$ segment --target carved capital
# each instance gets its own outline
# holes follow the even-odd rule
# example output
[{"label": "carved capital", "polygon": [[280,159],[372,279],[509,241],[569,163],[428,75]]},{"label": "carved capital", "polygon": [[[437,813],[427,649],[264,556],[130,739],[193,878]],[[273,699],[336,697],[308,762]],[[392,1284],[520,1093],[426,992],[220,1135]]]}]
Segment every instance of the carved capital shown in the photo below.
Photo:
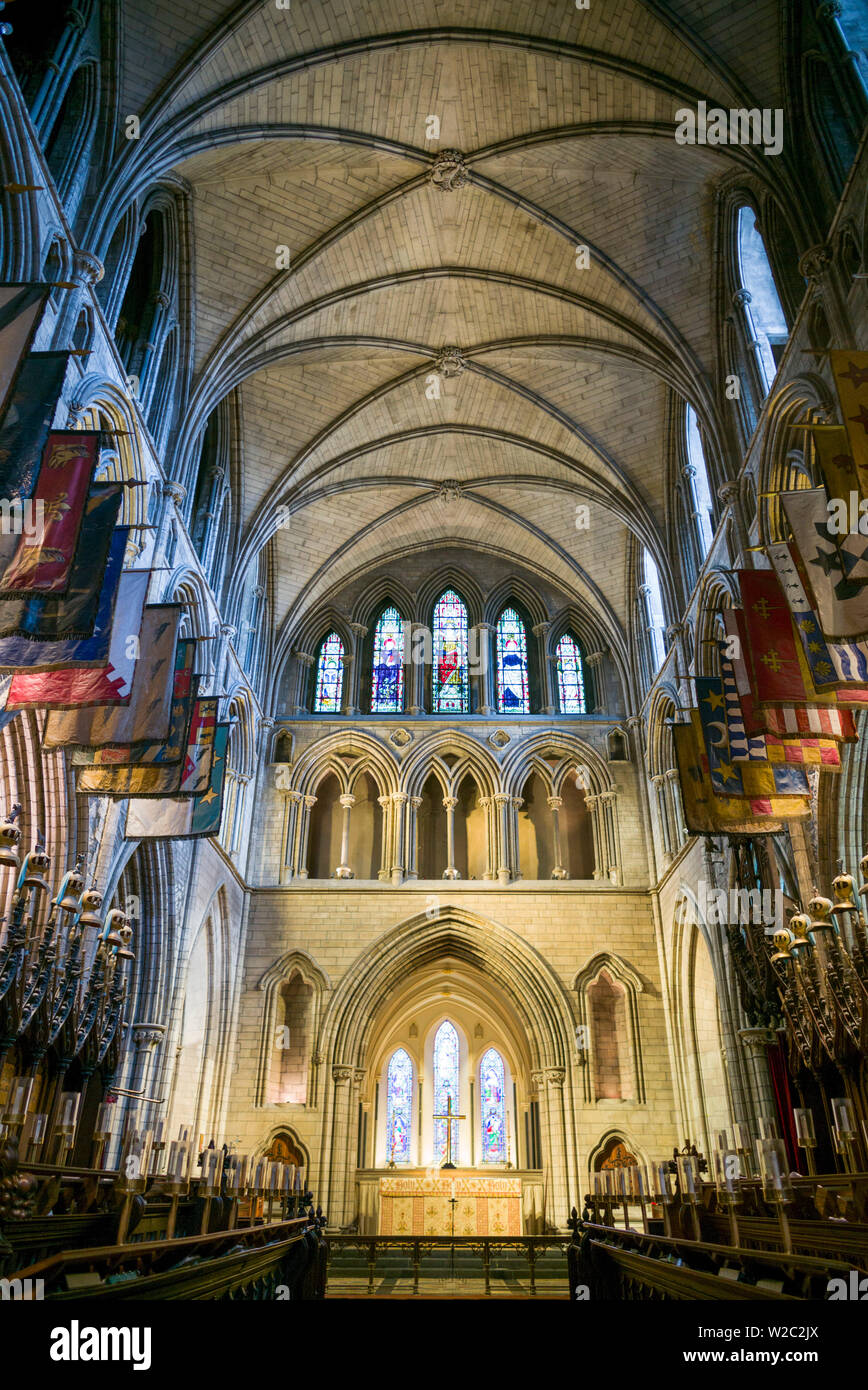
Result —
[{"label": "carved capital", "polygon": [[822,280],[833,260],[832,248],[828,244],[820,243],[808,249],[799,260],[799,272],[808,282],[816,283]]},{"label": "carved capital", "polygon": [[341,1085],[349,1083],[353,1078],[355,1072],[355,1068],[348,1066],[333,1066],[332,1071],[333,1079],[336,1085]]}]

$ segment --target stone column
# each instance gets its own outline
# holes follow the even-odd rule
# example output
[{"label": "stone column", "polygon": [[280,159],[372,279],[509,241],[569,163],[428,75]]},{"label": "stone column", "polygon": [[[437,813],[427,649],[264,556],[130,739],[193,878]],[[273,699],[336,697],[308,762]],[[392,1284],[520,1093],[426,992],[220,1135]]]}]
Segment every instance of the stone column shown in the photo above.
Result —
[{"label": "stone column", "polygon": [[835,274],[831,273],[834,263],[832,248],[825,244],[818,244],[808,249],[801,257],[799,263],[799,272],[805,278],[826,311],[833,342],[855,341],[854,328],[845,299],[839,296]]},{"label": "stone column", "polygon": [[753,1028],[740,1029],[738,1034],[744,1046],[749,1062],[749,1068],[756,1105],[756,1118],[763,1114],[778,1123],[778,1115],[769,1070],[767,1049],[777,1041],[774,1031],[767,1028],[757,1027]]},{"label": "stone column", "polygon": [[562,798],[555,796],[547,798],[547,803],[552,812],[553,832],[553,844],[555,864],[551,874],[551,879],[560,880],[568,879],[568,874],[562,863],[562,857],[559,818],[559,811],[562,806]]},{"label": "stone column", "polygon": [[493,799],[489,797],[480,797],[478,803],[484,810],[486,817],[487,843],[487,867],[483,874],[483,881],[493,881],[496,877],[496,832],[493,814]]},{"label": "stone column", "polygon": [[684,824],[684,814],[681,799],[679,776],[676,769],[668,769],[665,774],[665,778],[668,796],[667,800],[672,826],[673,854],[677,852],[686,839]]},{"label": "stone column", "polygon": [[348,863],[349,852],[350,818],[351,810],[355,803],[355,797],[349,794],[342,794],[339,799],[340,804],[343,809],[343,817],[341,851],[341,862],[334,872],[338,879],[352,879],[355,875]]},{"label": "stone column", "polygon": [[382,882],[389,882],[391,877],[390,870],[392,855],[392,847],[394,831],[393,826],[393,816],[392,797],[388,794],[377,798],[382,811],[381,850],[381,863],[378,872],[378,880]]},{"label": "stone column", "polygon": [[348,1139],[351,1086],[355,1069],[349,1066],[333,1066],[332,1071],[334,1086],[334,1100],[327,1214],[329,1225],[336,1229],[346,1223],[345,1206],[346,1159]]},{"label": "stone column", "polygon": [[[132,1024],[131,1031],[134,1053],[127,1086],[130,1091],[140,1092],[144,1101],[147,1095],[148,1080],[152,1058],[158,1046],[163,1040],[166,1030],[166,1025],[150,1022]],[[150,1107],[144,1103],[139,1113],[142,1121],[147,1117],[149,1126],[154,1119],[165,1118],[159,1112],[151,1116]],[[137,1096],[125,1097],[124,1115],[139,1103]]]},{"label": "stone column", "polygon": [[63,294],[63,301],[55,323],[52,339],[52,350],[72,349],[75,330],[81,308],[89,296],[91,288],[103,278],[104,268],[101,262],[89,252],[77,251],[73,253],[70,286]]},{"label": "stone column", "polygon": [[310,672],[315,663],[315,658],[311,655],[300,650],[294,650],[292,654],[296,664],[295,673],[295,690],[293,714],[297,716],[311,712],[313,700],[310,688]]},{"label": "stone column", "polygon": [[603,867],[604,859],[604,851],[601,836],[600,813],[601,809],[598,795],[585,793],[585,803],[591,818],[594,858],[593,880],[598,880],[606,876]]},{"label": "stone column", "polygon": [[415,872],[415,837],[411,840],[406,834],[407,827],[404,809],[408,801],[408,794],[403,792],[392,793],[391,799],[393,804],[393,845],[391,865],[391,879],[394,886],[399,886],[404,879],[405,867],[409,870],[411,855],[414,868],[413,878],[417,876]]},{"label": "stone column", "polygon": [[730,480],[724,483],[718,490],[718,496],[724,505],[730,509],[734,527],[735,536],[739,551],[739,556],[735,557],[737,564],[741,558],[749,568],[753,563],[752,556],[749,551],[750,541],[745,523],[741,500],[740,490],[738,482]]},{"label": "stone column", "polygon": [[358,712],[353,707],[352,698],[352,692],[354,688],[354,683],[357,679],[354,653],[345,651],[343,659],[344,665],[341,692],[341,700],[340,715],[347,716]]},{"label": "stone column", "polygon": [[354,636],[354,648],[350,665],[345,678],[345,685],[347,690],[346,707],[344,712],[348,715],[357,715],[361,713],[361,685],[363,642],[368,630],[366,626],[362,624],[351,622],[349,626]]},{"label": "stone column", "polygon": [[663,774],[655,774],[650,780],[655,792],[656,806],[661,836],[661,840],[664,858],[669,861],[672,857],[671,830],[667,814],[666,801],[665,780]]},{"label": "stone column", "polygon": [[537,649],[539,668],[541,676],[540,696],[541,700],[541,712],[550,715],[557,713],[557,707],[553,687],[552,664],[548,654],[548,637],[551,627],[551,623],[546,621],[534,625],[532,629],[533,634],[537,641]]},{"label": "stone column", "polygon": [[447,866],[442,875],[443,879],[454,880],[460,879],[460,873],[455,866],[454,810],[458,803],[458,797],[448,796],[442,800],[447,813]]},{"label": "stone column", "polygon": [[293,878],[295,870],[293,859],[295,847],[295,834],[299,808],[302,798],[301,793],[296,790],[286,790],[280,789],[283,802],[283,845],[282,862],[280,872],[280,882]]},{"label": "stone column", "polygon": [[344,1224],[352,1220],[358,1214],[355,1202],[355,1186],[358,1163],[359,1115],[359,1094],[365,1075],[364,1069],[354,1068],[351,1076],[347,1133],[344,1167],[343,1209],[346,1214]]},{"label": "stone column", "polygon": [[497,810],[498,837],[497,842],[498,849],[497,878],[499,883],[504,884],[509,883],[511,876],[511,867],[509,855],[509,818],[512,797],[504,792],[494,793],[494,800]]},{"label": "stone column", "polygon": [[406,879],[418,879],[417,848],[418,844],[417,823],[418,810],[422,803],[423,798],[419,796],[408,797],[406,816],[405,854],[406,864]]},{"label": "stone column", "polygon": [[[424,714],[426,701],[426,674],[429,663],[426,658],[430,649],[430,633],[425,624],[413,622],[405,625],[405,629],[410,628],[410,649],[407,653],[406,693],[407,714],[414,716]],[[424,640],[418,635],[429,633],[429,637]]]},{"label": "stone column", "polygon": [[302,797],[302,805],[297,815],[296,847],[295,860],[297,876],[302,879],[308,879],[307,858],[310,812],[318,799],[314,796],[307,795]]},{"label": "stone column", "polygon": [[174,556],[169,554],[168,543],[171,533],[171,524],[174,518],[183,525],[182,509],[187,490],[178,481],[168,481],[162,484],[162,493],[163,503],[158,524],[158,540],[154,553],[161,552],[169,569],[174,564]]},{"label": "stone column", "polygon": [[606,862],[607,876],[611,882],[617,884],[621,882],[620,854],[616,815],[616,794],[612,789],[599,793],[598,800],[602,808],[601,842],[606,848]]},{"label": "stone column", "polygon": [[[605,692],[603,677],[605,652],[599,651],[586,655],[585,664],[591,675],[590,683],[592,688],[593,698],[593,704],[589,712],[598,713],[604,713],[606,706]],[[588,691],[586,686],[586,708],[588,705]]]},{"label": "stone column", "polygon": [[516,880],[523,878],[521,863],[517,817],[525,799],[521,797],[512,797],[511,801],[512,813],[510,820],[510,828],[512,837],[511,856],[511,862],[513,866],[513,875]]},{"label": "stone column", "polygon": [[560,1068],[547,1068],[545,1075],[549,1109],[549,1134],[552,1183],[552,1196],[554,1201],[553,1224],[562,1229],[566,1226],[569,1213],[569,1203],[567,1177],[567,1150],[564,1099],[565,1069]]}]

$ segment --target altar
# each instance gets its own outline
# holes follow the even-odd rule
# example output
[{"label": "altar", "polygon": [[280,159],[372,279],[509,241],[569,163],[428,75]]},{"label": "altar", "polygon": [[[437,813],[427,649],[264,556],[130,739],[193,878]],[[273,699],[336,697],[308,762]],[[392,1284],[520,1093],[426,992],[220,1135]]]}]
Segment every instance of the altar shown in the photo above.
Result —
[{"label": "altar", "polygon": [[486,1172],[478,1168],[428,1169],[357,1170],[357,1216],[359,1233],[398,1237],[434,1235],[477,1236],[514,1236],[537,1233],[542,1227],[545,1195],[542,1174],[537,1170],[522,1171],[502,1169]]}]

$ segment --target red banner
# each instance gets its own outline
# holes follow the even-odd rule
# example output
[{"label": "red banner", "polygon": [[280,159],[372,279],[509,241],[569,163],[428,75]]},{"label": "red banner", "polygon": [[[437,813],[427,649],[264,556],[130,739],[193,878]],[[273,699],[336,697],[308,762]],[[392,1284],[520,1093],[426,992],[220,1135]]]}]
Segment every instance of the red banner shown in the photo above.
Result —
[{"label": "red banner", "polygon": [[85,504],[95,471],[100,445],[100,432],[71,431],[50,433],[44,451],[33,496],[22,503],[22,534],[14,556],[0,580],[0,597],[7,598],[37,594],[45,596],[66,594],[78,543]]}]

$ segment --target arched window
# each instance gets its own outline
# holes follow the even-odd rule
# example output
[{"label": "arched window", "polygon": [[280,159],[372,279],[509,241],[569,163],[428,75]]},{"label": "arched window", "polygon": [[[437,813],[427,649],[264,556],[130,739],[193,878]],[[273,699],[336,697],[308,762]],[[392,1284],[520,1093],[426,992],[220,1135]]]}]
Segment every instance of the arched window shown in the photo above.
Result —
[{"label": "arched window", "polygon": [[750,299],[744,306],[747,323],[752,338],[757,344],[756,354],[765,392],[769,390],[777,369],[777,359],[788,336],[787,323],[774,280],[766,249],[756,221],[756,214],[753,208],[745,204],[738,209],[738,261],[742,288],[748,292]]},{"label": "arched window", "polygon": [[645,603],[644,621],[648,640],[653,676],[662,664],[665,656],[665,620],[659,574],[657,566],[653,558],[647,550],[643,550],[643,586],[642,593]]},{"label": "arched window", "polygon": [[469,709],[467,652],[468,644],[468,620],[466,607],[455,591],[449,588],[440,598],[435,606],[433,618],[433,698],[432,705],[434,713],[467,713]]},{"label": "arched window", "polygon": [[387,1087],[386,1152],[389,1160],[397,1164],[411,1162],[412,1109],[413,1087],[413,1067],[411,1058],[402,1047],[391,1056],[387,1074]]},{"label": "arched window", "polygon": [[481,1121],[482,1131],[482,1163],[505,1163],[507,1159],[506,1136],[505,1072],[502,1057],[494,1048],[488,1048],[481,1061],[479,1072]]},{"label": "arched window", "polygon": [[703,557],[708,553],[712,543],[714,531],[713,508],[706,461],[696,413],[689,403],[686,408],[685,423],[687,453],[689,465],[693,472],[690,481],[692,485],[694,512],[697,534]]},{"label": "arched window", "polygon": [[344,647],[337,632],[330,632],[320,647],[317,665],[314,713],[340,713],[343,680],[344,658]]},{"label": "arched window", "polygon": [[556,663],[560,713],[565,714],[582,714],[586,712],[586,703],[583,664],[581,651],[576,641],[566,632],[558,642],[556,649]]},{"label": "arched window", "polygon": [[524,624],[515,610],[508,606],[501,614],[496,629],[497,673],[497,701],[499,713],[529,714],[527,643]]},{"label": "arched window", "polygon": [[[459,1112],[459,1041],[457,1032],[453,1024],[447,1020],[442,1023],[435,1037],[433,1051],[434,1073],[434,1163],[442,1164],[447,1158],[447,1129],[448,1121],[445,1117],[449,1111],[451,1100],[451,1113],[457,1116]],[[451,1162],[457,1165],[459,1161],[460,1121],[452,1121],[451,1132]]]},{"label": "arched window", "polygon": [[395,713],[403,711],[403,624],[398,610],[392,606],[385,609],[376,623],[374,638],[371,705],[371,713]]}]

